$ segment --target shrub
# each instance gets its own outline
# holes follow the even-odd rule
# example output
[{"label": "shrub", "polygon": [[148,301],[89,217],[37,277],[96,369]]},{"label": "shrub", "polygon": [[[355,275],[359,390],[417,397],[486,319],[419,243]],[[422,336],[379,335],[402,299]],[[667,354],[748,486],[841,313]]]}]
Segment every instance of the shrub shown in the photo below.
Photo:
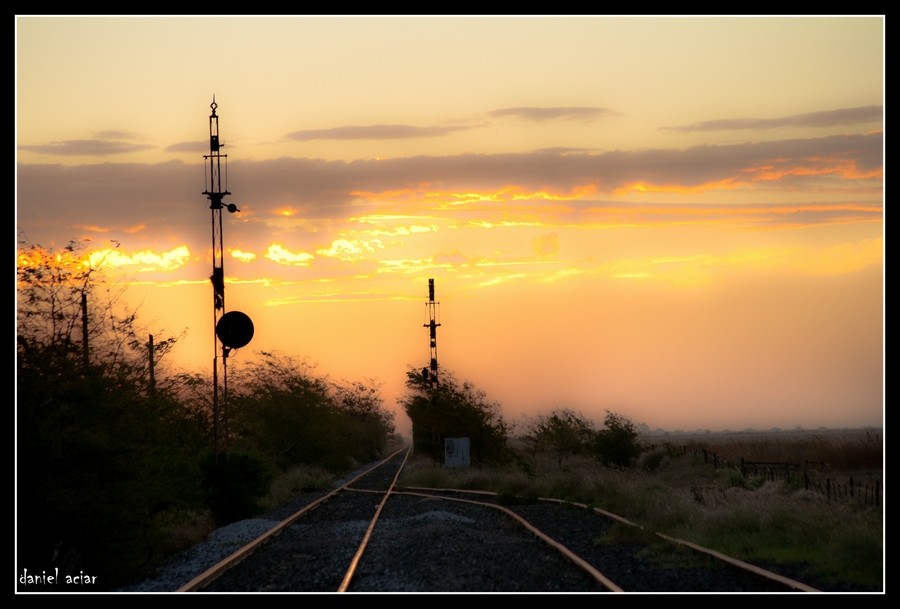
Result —
[{"label": "shrub", "polygon": [[595,434],[594,445],[594,451],[596,458],[606,465],[613,466],[629,467],[641,452],[641,446],[639,442],[639,436],[636,426],[629,420],[623,416],[607,410],[604,422],[605,428],[600,430]]},{"label": "shrub", "polygon": [[508,462],[510,455],[508,448],[509,429],[501,414],[499,404],[488,401],[485,394],[469,382],[458,384],[451,374],[446,372],[441,376],[441,384],[434,389],[423,376],[411,368],[407,373],[407,387],[411,392],[399,401],[412,423],[413,443],[417,452],[439,461],[443,455],[445,437],[468,437],[470,441],[470,460],[473,465],[499,464]]},{"label": "shrub", "polygon": [[271,477],[260,460],[248,454],[209,455],[202,465],[204,476],[203,487],[205,491],[208,503],[219,525],[223,525],[253,516],[258,512],[260,499],[267,493]]},{"label": "shrub", "polygon": [[549,416],[538,415],[535,419],[526,423],[523,440],[536,451],[543,447],[551,449],[556,455],[558,469],[562,469],[563,463],[566,459],[582,454],[589,449],[594,432],[592,424],[585,416],[573,410],[564,408],[553,410]]},{"label": "shrub", "polygon": [[658,449],[644,455],[641,464],[643,469],[648,472],[656,472],[660,467],[667,455],[665,450]]}]

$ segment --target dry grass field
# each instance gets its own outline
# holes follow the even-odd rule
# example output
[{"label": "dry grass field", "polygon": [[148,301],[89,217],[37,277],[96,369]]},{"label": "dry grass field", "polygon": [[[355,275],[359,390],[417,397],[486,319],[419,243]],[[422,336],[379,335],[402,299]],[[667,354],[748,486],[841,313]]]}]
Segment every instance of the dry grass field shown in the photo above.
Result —
[{"label": "dry grass field", "polygon": [[854,472],[882,470],[884,461],[882,429],[821,429],[816,430],[787,430],[762,432],[756,431],[655,435],[644,437],[647,443],[665,443],[707,447],[715,450],[725,458],[739,461],[742,457],[760,461],[804,463],[818,463],[834,471]]},{"label": "dry grass field", "polygon": [[[884,565],[883,436],[880,429],[802,431],[651,435],[640,438],[645,450],[631,468],[606,468],[588,456],[570,456],[560,465],[555,454],[532,454],[514,442],[517,463],[502,467],[443,468],[425,459],[414,459],[401,484],[489,490],[511,495],[556,498],[585,503],[620,515],[648,530],[684,539],[780,572],[828,592],[884,592]],[[789,463],[798,467],[778,476],[741,473],[741,461]],[[810,483],[828,481],[831,494],[815,491]],[[874,499],[863,497],[857,488],[866,487],[879,489]],[[852,479],[854,492],[846,491]]]}]

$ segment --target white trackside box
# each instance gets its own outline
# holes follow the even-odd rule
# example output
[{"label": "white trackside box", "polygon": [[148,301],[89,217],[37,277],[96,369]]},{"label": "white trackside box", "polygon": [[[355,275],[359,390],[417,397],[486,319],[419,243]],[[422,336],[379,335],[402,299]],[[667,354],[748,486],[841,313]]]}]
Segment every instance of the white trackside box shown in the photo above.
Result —
[{"label": "white trackside box", "polygon": [[468,436],[463,438],[445,438],[445,467],[468,467],[470,464],[470,451],[469,453],[470,444]]}]

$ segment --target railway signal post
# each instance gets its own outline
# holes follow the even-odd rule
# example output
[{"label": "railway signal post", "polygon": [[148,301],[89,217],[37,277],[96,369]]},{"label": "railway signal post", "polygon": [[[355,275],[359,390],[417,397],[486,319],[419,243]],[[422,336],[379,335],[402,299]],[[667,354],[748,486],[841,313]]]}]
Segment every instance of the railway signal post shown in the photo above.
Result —
[{"label": "railway signal post", "polygon": [[[217,109],[217,104],[213,96],[209,121],[210,153],[204,156],[206,174],[206,189],[202,194],[206,195],[211,213],[213,270],[210,278],[213,289],[213,425],[215,455],[219,454],[220,420],[223,428],[221,432],[225,452],[227,452],[228,434],[227,391],[227,357],[232,349],[240,348],[248,344],[253,334],[253,324],[248,316],[238,311],[225,313],[224,248],[222,210],[226,208],[229,213],[240,211],[234,203],[224,204],[224,197],[231,194],[227,189],[227,155],[221,153],[221,148],[225,145],[220,142]],[[223,386],[221,406],[219,400],[219,353],[220,343]]]}]

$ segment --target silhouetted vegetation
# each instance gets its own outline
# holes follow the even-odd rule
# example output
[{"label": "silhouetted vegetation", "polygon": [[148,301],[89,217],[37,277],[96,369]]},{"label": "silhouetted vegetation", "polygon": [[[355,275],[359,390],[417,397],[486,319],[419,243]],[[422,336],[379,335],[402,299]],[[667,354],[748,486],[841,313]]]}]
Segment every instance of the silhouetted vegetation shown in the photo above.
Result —
[{"label": "silhouetted vegetation", "polygon": [[[198,457],[205,448],[204,435],[175,399],[167,384],[151,385],[145,343],[137,337],[134,314],[118,314],[115,301],[95,270],[78,262],[78,248],[71,244],[60,258],[35,246],[20,253],[19,270],[16,397],[17,401],[17,545],[19,561],[34,570],[56,567],[69,572],[102,572],[108,582],[127,577],[156,559],[163,548],[162,529],[154,526],[162,512],[181,509],[200,502]],[[172,342],[159,341],[158,358]]]},{"label": "silhouetted vegetation", "polygon": [[642,448],[636,426],[624,416],[607,410],[604,420],[604,427],[595,433],[593,445],[595,457],[603,463],[611,466],[630,467],[636,459],[640,456]]},{"label": "silhouetted vegetation", "polygon": [[202,463],[204,496],[218,523],[223,524],[255,516],[259,509],[259,502],[267,492],[273,476],[260,460],[248,454],[231,452],[223,455],[209,454]]},{"label": "silhouetted vegetation", "polygon": [[111,589],[147,574],[168,554],[200,539],[188,537],[174,543],[187,521],[209,521],[202,529],[255,515],[273,480],[297,465],[327,466],[333,473],[379,457],[394,430],[393,414],[383,408],[378,386],[361,383],[335,383],[314,376],[310,367],[297,365],[290,359],[263,353],[260,361],[238,366],[229,382],[230,425],[226,450],[215,455],[212,430],[211,380],[197,373],[169,373],[158,364],[178,340],[142,332],[135,313],[120,305],[122,293],[115,291],[96,263],[88,264],[80,246],[74,243],[58,252],[20,243],[17,272],[16,445],[16,562],[31,573],[80,573],[100,576],[92,591]]},{"label": "silhouetted vegetation", "polygon": [[298,464],[318,465],[335,472],[344,471],[355,464],[369,462],[383,456],[387,439],[394,431],[393,414],[385,409],[376,384],[354,383],[339,384],[314,376],[312,365],[289,356],[263,352],[260,358],[241,367],[235,375],[235,391],[229,399],[233,445],[248,452],[260,455],[273,470],[285,471]]},{"label": "silhouetted vegetation", "polygon": [[549,415],[539,414],[527,422],[522,430],[522,441],[528,446],[533,462],[539,452],[550,451],[556,455],[558,469],[562,469],[565,458],[587,453],[594,435],[593,423],[582,414],[569,409],[555,409]]},{"label": "silhouetted vegetation", "polygon": [[567,408],[558,408],[547,414],[539,414],[524,421],[520,427],[520,441],[530,455],[532,468],[539,454],[549,452],[556,456],[557,466],[561,471],[566,460],[582,455],[591,455],[605,465],[616,467],[630,467],[641,454],[642,448],[637,427],[624,416],[607,410],[602,428],[595,430],[594,423],[583,414]]},{"label": "silhouetted vegetation", "polygon": [[417,370],[411,369],[407,372],[406,386],[410,392],[399,401],[411,421],[414,447],[417,453],[429,456],[436,461],[443,460],[444,438],[468,437],[470,442],[470,458],[473,465],[493,464],[507,461],[510,457],[507,445],[510,427],[504,420],[498,403],[488,401],[486,395],[468,381],[460,385],[450,372],[443,372],[436,390]]}]

